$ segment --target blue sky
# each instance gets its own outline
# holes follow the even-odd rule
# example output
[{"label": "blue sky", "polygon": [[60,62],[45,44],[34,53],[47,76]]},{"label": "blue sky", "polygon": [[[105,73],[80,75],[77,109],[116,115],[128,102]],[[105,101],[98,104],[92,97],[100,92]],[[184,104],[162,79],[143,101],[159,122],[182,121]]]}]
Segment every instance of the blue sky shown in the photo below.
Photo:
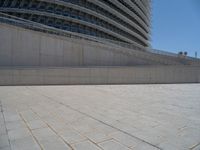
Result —
[{"label": "blue sky", "polygon": [[163,50],[174,52],[183,51],[187,51],[190,56],[194,56],[195,51],[199,52],[198,53],[198,57],[200,57],[200,0],[152,0],[153,2],[153,7],[152,5],[153,10],[152,17],[152,31],[151,36],[152,40],[151,43],[153,48]]}]

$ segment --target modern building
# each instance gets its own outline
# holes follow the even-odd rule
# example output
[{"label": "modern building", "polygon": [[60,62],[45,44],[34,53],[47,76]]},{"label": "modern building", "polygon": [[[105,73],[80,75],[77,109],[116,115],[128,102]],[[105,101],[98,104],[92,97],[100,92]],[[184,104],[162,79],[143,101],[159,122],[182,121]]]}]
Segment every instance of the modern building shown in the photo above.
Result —
[{"label": "modern building", "polygon": [[0,12],[42,24],[59,29],[89,36],[103,38],[123,42],[134,44],[137,46],[149,47],[150,31],[150,27],[151,13],[150,9],[151,0],[0,0]]},{"label": "modern building", "polygon": [[0,85],[24,85],[65,84],[119,84],[142,83],[195,83],[200,82],[200,61],[197,59],[172,53],[152,49],[150,45],[151,13],[151,0],[0,0]]}]

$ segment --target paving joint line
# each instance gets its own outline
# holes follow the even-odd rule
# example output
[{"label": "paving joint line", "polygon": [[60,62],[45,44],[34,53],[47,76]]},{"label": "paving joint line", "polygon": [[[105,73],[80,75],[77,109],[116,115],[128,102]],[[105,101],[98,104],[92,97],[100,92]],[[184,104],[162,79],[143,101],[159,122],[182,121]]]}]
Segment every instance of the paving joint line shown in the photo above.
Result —
[{"label": "paving joint line", "polygon": [[30,89],[28,90],[35,91],[35,93],[40,94],[40,95],[45,97],[50,100],[54,102],[56,102],[70,109],[80,113],[86,116],[99,122],[103,124],[119,131],[125,134],[130,136],[131,137],[139,140],[147,144],[151,145],[151,146],[156,148],[160,150],[164,150],[162,148],[158,147],[158,146],[151,143],[142,139],[131,134],[123,130],[113,126],[94,117],[84,112],[82,112],[79,110],[70,106],[70,105],[65,104],[62,102],[60,102],[56,100],[55,99],[48,96],[44,94],[34,90],[32,90],[28,87],[26,88]]},{"label": "paving joint line", "polygon": [[116,140],[118,139],[112,138],[112,140],[123,146],[127,147],[128,149],[132,150],[132,147],[131,149],[132,146],[128,146],[122,143],[119,142],[121,141]]},{"label": "paving joint line", "polygon": [[105,150],[102,148],[96,143],[88,138],[89,141],[102,150]]},{"label": "paving joint line", "polygon": [[62,141],[72,149],[70,150],[74,150],[72,146],[64,140],[64,138],[57,133],[48,123],[49,122],[43,121],[43,120],[37,112],[35,112],[31,107],[31,109],[42,121],[46,124],[49,129],[50,127],[50,131],[51,130],[60,138],[61,138]]},{"label": "paving joint line", "polygon": [[25,124],[27,128],[31,134],[31,135],[39,146],[41,150],[45,150],[44,149],[37,139],[32,132],[32,131],[27,124],[26,120],[25,120],[21,114],[20,112],[19,114]]},{"label": "paving joint line", "polygon": [[118,128],[111,125],[96,118],[92,116],[87,114],[87,113],[82,112],[68,105],[64,104],[61,102],[59,103],[67,107],[80,113],[84,115],[89,117],[90,118],[95,120],[103,124],[119,131],[134,138],[139,140],[156,148],[160,150],[163,150],[161,148],[153,144],[146,141],[131,134]]},{"label": "paving joint line", "polygon": [[6,130],[6,133],[8,138],[9,146],[10,150],[12,150],[11,146],[11,142],[9,138],[8,131],[6,124],[5,115],[4,114],[2,102],[0,99],[0,106],[1,112],[3,116],[3,119]]},{"label": "paving joint line", "polygon": [[192,150],[199,146],[200,146],[200,143],[197,144],[190,148],[190,150]]},{"label": "paving joint line", "polygon": [[[107,141],[109,141],[115,139],[111,137],[105,140],[103,140],[99,142],[96,143],[99,144],[103,143]],[[126,147],[127,147],[127,146],[126,145]]]},{"label": "paving joint line", "polygon": [[[80,142],[76,143],[70,144],[65,141],[63,137],[58,134],[55,129],[52,128],[48,123],[49,122],[44,121],[42,122],[46,122],[45,123],[56,135],[62,139],[64,143],[65,143],[73,150],[75,149],[70,145],[74,145],[80,143]],[[84,136],[86,139],[82,141],[81,142],[83,142],[88,140],[89,141],[95,145],[102,150],[103,150],[99,145],[88,138],[87,136],[83,135],[81,136]],[[33,111],[41,120],[41,118],[38,113],[33,110],[32,109],[31,107],[32,112]]]}]

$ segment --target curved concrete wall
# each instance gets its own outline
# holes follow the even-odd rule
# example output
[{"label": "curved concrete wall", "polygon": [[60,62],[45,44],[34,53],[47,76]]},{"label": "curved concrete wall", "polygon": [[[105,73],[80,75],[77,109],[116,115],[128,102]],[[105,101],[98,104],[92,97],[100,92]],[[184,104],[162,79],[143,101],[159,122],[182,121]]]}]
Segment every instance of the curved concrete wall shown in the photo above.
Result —
[{"label": "curved concrete wall", "polygon": [[146,0],[143,2],[138,2],[134,0],[126,0],[128,1],[120,0],[0,0],[0,12],[6,13],[12,15],[22,18],[41,23],[46,25],[65,30],[98,37],[119,41],[126,42],[134,44],[138,46],[149,46],[150,20],[150,6],[151,2],[150,0]]}]

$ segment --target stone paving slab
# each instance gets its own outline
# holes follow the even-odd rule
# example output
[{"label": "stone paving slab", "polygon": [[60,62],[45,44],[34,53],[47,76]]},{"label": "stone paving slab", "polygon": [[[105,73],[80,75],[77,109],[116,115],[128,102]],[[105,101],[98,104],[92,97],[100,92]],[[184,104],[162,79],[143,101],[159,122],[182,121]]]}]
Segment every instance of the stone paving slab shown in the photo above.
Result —
[{"label": "stone paving slab", "polygon": [[130,150],[130,149],[124,146],[118,142],[117,142],[113,140],[110,140],[103,142],[99,144],[102,149],[107,150],[112,150],[110,149],[119,150]]},{"label": "stone paving slab", "polygon": [[124,85],[78,86],[8,86],[0,87],[0,150],[80,150],[200,150],[200,84],[182,84],[180,85],[172,84],[170,85]]},{"label": "stone paving slab", "polygon": [[2,135],[0,135],[0,149],[2,149],[8,147],[9,147],[8,135],[6,134]]},{"label": "stone paving slab", "polygon": [[90,141],[83,141],[85,142],[81,142],[73,145],[74,150],[101,150],[100,147],[99,147],[95,144]]},{"label": "stone paving slab", "polygon": [[24,138],[18,139],[11,141],[11,149],[14,150],[40,150],[40,148],[38,144],[34,141],[33,137],[29,136],[30,137],[26,137]]}]

